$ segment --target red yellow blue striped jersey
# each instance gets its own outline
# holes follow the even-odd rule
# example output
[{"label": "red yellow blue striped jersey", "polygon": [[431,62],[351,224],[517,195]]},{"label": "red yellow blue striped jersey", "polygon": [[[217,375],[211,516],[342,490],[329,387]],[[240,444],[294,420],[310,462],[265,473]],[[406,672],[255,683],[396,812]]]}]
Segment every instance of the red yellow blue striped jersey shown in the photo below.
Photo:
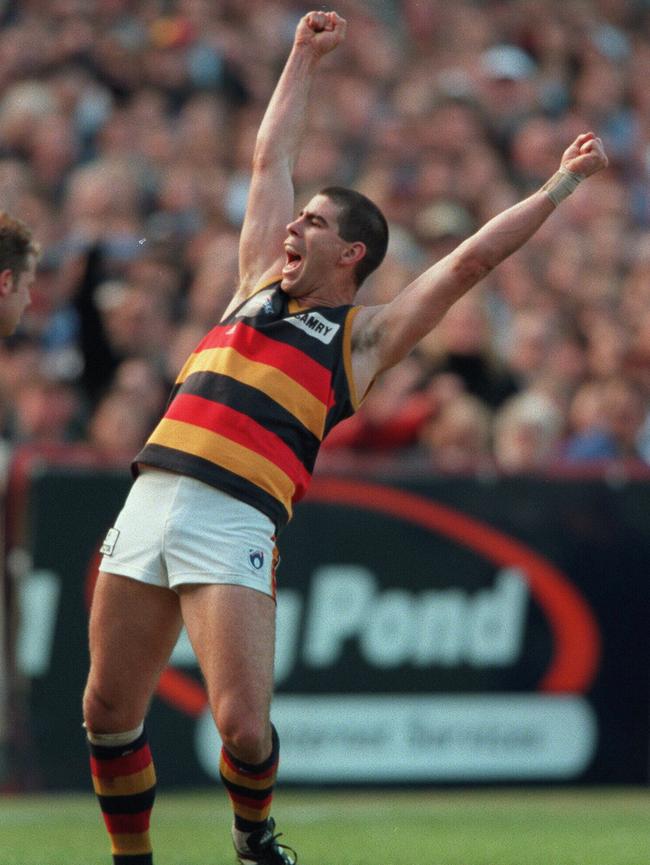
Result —
[{"label": "red yellow blue striped jersey", "polygon": [[163,417],[134,461],[134,473],[140,463],[187,475],[213,486],[267,514],[279,529],[290,519],[294,503],[301,499],[307,490],[321,442],[334,425],[352,414],[358,406],[351,370],[351,326],[359,306],[303,308],[281,290],[279,278],[262,287],[208,333],[186,361],[175,382]]}]

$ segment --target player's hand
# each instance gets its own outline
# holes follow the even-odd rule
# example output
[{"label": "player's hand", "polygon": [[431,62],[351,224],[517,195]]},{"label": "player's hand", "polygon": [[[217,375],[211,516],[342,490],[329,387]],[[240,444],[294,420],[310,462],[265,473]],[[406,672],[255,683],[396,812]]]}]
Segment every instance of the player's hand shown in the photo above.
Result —
[{"label": "player's hand", "polygon": [[606,167],[609,163],[601,139],[595,136],[593,131],[579,135],[576,139],[564,153],[561,162],[561,167],[577,174],[587,177]]},{"label": "player's hand", "polygon": [[303,17],[300,21],[297,28],[294,42],[295,46],[305,46],[311,49],[319,57],[328,53],[334,49],[344,40],[347,26],[347,22],[335,12],[324,12],[312,11]]}]

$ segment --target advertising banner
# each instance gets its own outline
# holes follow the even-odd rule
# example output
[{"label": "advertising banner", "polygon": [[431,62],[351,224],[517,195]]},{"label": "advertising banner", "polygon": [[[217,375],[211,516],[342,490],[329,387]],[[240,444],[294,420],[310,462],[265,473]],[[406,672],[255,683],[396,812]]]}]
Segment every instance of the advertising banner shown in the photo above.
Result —
[{"label": "advertising banner", "polygon": [[[280,539],[276,692],[272,715],[282,737],[281,780],[297,784],[579,783],[647,783],[648,775],[650,643],[647,638],[650,580],[650,481],[639,480],[613,485],[602,480],[498,478],[488,480],[424,478],[379,480],[320,476]],[[58,788],[87,787],[87,770],[79,703],[87,668],[86,621],[100,545],[123,500],[130,481],[125,475],[50,468],[31,478],[22,544],[28,564],[19,581],[21,620],[15,652],[21,673],[28,683],[28,730],[41,785]],[[199,785],[218,777],[218,740],[189,641],[182,633],[151,708],[148,726],[161,782],[170,786]]]}]

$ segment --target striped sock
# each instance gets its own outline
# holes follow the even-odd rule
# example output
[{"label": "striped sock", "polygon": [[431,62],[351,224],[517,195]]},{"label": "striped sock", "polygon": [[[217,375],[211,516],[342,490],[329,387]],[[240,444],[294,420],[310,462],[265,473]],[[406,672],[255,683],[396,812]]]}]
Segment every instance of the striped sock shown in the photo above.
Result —
[{"label": "striped sock", "polygon": [[145,731],[139,729],[137,737],[129,743],[115,744],[97,744],[111,739],[110,736],[89,736],[90,759],[93,784],[111,841],[114,865],[152,865],[152,849],[149,834],[150,814],[154,803],[156,784],[155,770]]},{"label": "striped sock", "polygon": [[276,730],[272,726],[272,750],[270,756],[261,764],[247,764],[235,757],[223,747],[221,751],[220,768],[220,775],[231,801],[234,813],[234,828],[240,832],[249,833],[257,830],[264,826],[269,816],[279,758],[279,740]]}]

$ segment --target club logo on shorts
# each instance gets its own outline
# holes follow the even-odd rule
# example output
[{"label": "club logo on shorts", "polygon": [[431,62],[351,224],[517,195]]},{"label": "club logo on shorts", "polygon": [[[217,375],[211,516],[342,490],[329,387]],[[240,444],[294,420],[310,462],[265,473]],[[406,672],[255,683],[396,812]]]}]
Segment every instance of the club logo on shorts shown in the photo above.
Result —
[{"label": "club logo on shorts", "polygon": [[100,548],[100,553],[107,556],[111,556],[113,552],[120,533],[120,531],[115,528],[110,528]]},{"label": "club logo on shorts", "polygon": [[252,566],[255,570],[259,570],[263,567],[264,563],[264,552],[261,550],[249,549],[249,560]]}]

